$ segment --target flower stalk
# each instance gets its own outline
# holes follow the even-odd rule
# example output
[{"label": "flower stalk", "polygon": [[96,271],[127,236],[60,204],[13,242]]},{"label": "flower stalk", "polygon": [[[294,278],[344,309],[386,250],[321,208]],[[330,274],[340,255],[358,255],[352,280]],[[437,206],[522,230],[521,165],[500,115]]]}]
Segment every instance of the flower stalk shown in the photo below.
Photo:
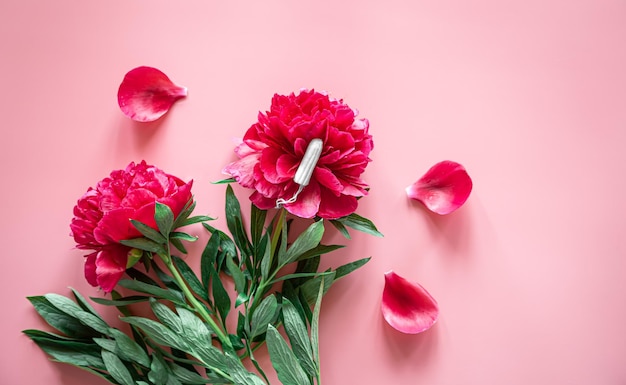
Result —
[{"label": "flower stalk", "polygon": [[206,309],[198,300],[190,290],[186,282],[172,262],[171,258],[159,255],[170,273],[183,292],[187,300],[195,310],[209,325],[212,330],[220,341],[222,345],[232,349],[232,344],[230,340],[206,310]]}]

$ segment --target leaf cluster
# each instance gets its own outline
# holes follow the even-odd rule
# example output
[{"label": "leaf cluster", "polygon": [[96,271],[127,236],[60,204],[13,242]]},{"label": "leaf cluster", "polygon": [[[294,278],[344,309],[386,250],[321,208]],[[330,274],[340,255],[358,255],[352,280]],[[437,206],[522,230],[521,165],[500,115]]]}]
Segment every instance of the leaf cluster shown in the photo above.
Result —
[{"label": "leaf cluster", "polygon": [[[110,298],[91,298],[98,304],[116,307],[122,315],[120,319],[128,325],[129,334],[109,325],[77,291],[73,290],[73,300],[55,293],[28,298],[42,318],[59,333],[25,329],[25,334],[54,360],[73,365],[93,373],[114,384],[127,385],[229,384],[257,385],[270,383],[264,370],[254,356],[255,351],[266,344],[272,365],[281,383],[288,385],[312,385],[321,383],[318,346],[319,313],[322,297],[334,282],[365,264],[370,258],[361,259],[333,269],[318,272],[321,256],[344,246],[321,244],[325,229],[323,219],[314,219],[304,231],[292,236],[292,219],[288,219],[285,210],[274,211],[271,219],[267,212],[251,205],[249,224],[245,225],[239,202],[229,184],[226,189],[225,211],[228,233],[211,226],[207,216],[191,216],[196,204],[191,200],[176,219],[168,206],[156,202],[155,219],[158,230],[137,221],[131,221],[142,237],[121,242],[134,249],[128,262],[127,277],[117,283],[129,296],[113,291]],[[183,242],[194,242],[197,238],[177,229],[200,222],[210,235],[202,252],[198,275],[181,256],[188,253]],[[370,220],[354,214],[329,222],[349,239],[348,227],[374,235],[381,235]],[[150,318],[134,315],[131,304],[147,301],[153,314]],[[229,314],[237,319],[236,328],[229,330]],[[228,290],[224,280],[231,280],[235,291]],[[243,363],[249,359],[255,370],[251,371]],[[143,270],[134,265],[143,262]],[[283,328],[285,337],[278,331]]]}]

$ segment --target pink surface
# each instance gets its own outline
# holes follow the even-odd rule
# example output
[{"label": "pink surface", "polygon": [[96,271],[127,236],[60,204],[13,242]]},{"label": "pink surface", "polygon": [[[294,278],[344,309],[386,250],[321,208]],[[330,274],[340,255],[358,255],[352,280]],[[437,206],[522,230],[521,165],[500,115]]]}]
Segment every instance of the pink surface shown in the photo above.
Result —
[{"label": "pink surface", "polygon": [[[375,142],[373,161],[364,175],[372,189],[357,212],[372,219],[386,236],[380,239],[357,234],[349,247],[323,261],[330,266],[370,255],[374,257],[366,267],[334,286],[324,304],[321,328],[322,379],[325,384],[626,384],[626,198],[626,2],[619,0],[539,1],[276,1],[192,1],[180,3],[161,1],[8,1],[0,2],[1,165],[4,182],[1,190],[3,257],[0,375],[1,384],[99,385],[104,382],[71,367],[50,362],[19,330],[46,327],[24,297],[51,292],[67,294],[69,285],[88,295],[99,295],[82,277],[82,256],[68,235],[72,207],[85,189],[115,169],[142,158],[184,179],[193,179],[199,213],[221,216],[223,209],[223,186],[212,185],[223,166],[234,159],[232,138],[243,135],[260,110],[268,109],[273,92],[286,93],[305,87],[325,90],[345,101],[370,120]],[[161,120],[148,124],[133,123],[117,107],[116,90],[126,71],[141,64],[157,67],[190,92]],[[379,313],[384,271],[391,270],[424,286],[437,299],[441,312],[437,325],[421,335],[403,335],[390,328]],[[436,216],[407,198],[404,190],[436,162],[447,158],[464,164],[474,181],[473,193],[463,207],[447,217]]]}]

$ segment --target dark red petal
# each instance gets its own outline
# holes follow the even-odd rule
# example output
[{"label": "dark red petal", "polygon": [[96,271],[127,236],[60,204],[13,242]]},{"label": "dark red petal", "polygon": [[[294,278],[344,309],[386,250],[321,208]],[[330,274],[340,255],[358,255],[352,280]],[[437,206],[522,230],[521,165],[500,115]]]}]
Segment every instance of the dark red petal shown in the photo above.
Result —
[{"label": "dark red petal", "polygon": [[463,205],[470,195],[473,185],[471,179],[463,166],[458,163],[451,161],[443,161],[436,164],[428,170],[428,172],[417,181],[406,189],[407,195],[411,198],[420,201],[430,210],[438,214],[445,215],[454,211]]},{"label": "dark red petal", "polygon": [[96,268],[97,284],[107,293],[112,291],[123,275],[126,269],[129,247],[113,245],[102,250],[98,255],[95,262]]},{"label": "dark red petal", "polygon": [[419,284],[410,282],[392,271],[390,271],[385,274],[385,285],[383,293],[381,310],[384,318],[393,328],[401,332],[409,334],[416,334],[424,331],[428,329],[438,320],[439,310],[437,303],[433,297]]},{"label": "dark red petal", "polygon": [[94,252],[86,256],[85,264],[84,267],[84,271],[85,277],[88,283],[96,288],[98,285],[96,270],[96,260],[98,252]]},{"label": "dark red petal", "polygon": [[176,85],[162,72],[155,68],[143,66],[129,71],[125,76],[118,90],[118,103],[123,113],[128,117],[136,121],[143,122],[148,122],[156,120],[166,113],[169,110],[173,103],[187,95],[187,89]]},{"label": "dark red petal", "polygon": [[328,190],[323,188],[321,194],[321,199],[318,216],[325,219],[337,219],[351,214],[355,212],[358,206],[358,201],[354,196],[344,195],[335,196]]},{"label": "dark red petal", "polygon": [[134,214],[134,210],[129,208],[123,208],[110,211],[105,214],[93,232],[95,240],[102,245],[106,245],[139,236],[138,231],[134,228],[130,222],[130,218]]},{"label": "dark red petal", "polygon": [[[319,210],[321,197],[320,188],[319,183],[312,181],[298,196],[297,200],[293,203],[285,205],[287,211],[301,218],[313,218]],[[290,198],[287,195],[285,199]]]}]

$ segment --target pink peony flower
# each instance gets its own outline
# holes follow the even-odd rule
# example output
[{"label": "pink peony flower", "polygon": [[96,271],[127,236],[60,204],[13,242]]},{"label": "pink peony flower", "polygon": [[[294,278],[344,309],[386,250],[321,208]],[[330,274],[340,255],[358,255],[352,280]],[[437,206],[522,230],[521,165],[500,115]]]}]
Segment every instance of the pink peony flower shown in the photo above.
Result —
[{"label": "pink peony flower", "polygon": [[[230,175],[243,186],[255,190],[249,198],[260,209],[270,209],[280,203],[292,214],[305,218],[319,217],[329,219],[336,219],[353,213],[357,207],[357,198],[367,194],[367,185],[360,177],[370,160],[369,155],[373,148],[372,136],[368,134],[369,122],[365,119],[355,119],[357,112],[342,102],[313,90],[303,90],[297,95],[274,95],[270,110],[265,113],[259,113],[257,122],[248,129],[242,141],[234,150],[240,159],[225,167],[224,172]],[[317,147],[315,163],[307,166],[311,172],[309,181],[305,176],[306,182],[299,184],[293,180],[308,147],[313,141],[316,148],[319,143],[313,139],[321,140],[321,153]]]},{"label": "pink peony flower", "polygon": [[178,178],[165,173],[161,170],[143,161],[139,164],[131,163],[123,170],[113,171],[110,176],[98,182],[95,188],[90,188],[78,201],[74,209],[74,217],[70,225],[71,231],[78,248],[94,251],[86,256],[85,277],[92,286],[99,286],[106,292],[111,292],[127,268],[128,254],[132,249],[119,243],[119,241],[143,236],[131,225],[130,218],[142,222],[158,231],[154,217],[155,211],[155,202],[166,204],[177,217],[192,198],[191,191],[192,181],[185,183]]},{"label": "pink peony flower", "polygon": [[463,205],[468,198],[472,189],[473,184],[471,179],[463,166],[458,163],[451,161],[443,161],[436,164],[428,170],[426,174],[413,184],[406,189],[407,195],[411,198],[422,202],[429,210],[441,215],[445,215],[454,211]]},{"label": "pink peony flower", "polygon": [[385,284],[382,301],[382,313],[384,318],[392,327],[401,332],[409,334],[416,334],[424,331],[430,328],[438,319],[439,311],[437,303],[433,297],[420,285],[416,283],[412,283],[392,271],[390,271],[385,274]]},{"label": "pink peony flower", "polygon": [[173,103],[187,95],[187,89],[176,85],[162,72],[155,68],[143,66],[129,71],[125,76],[118,90],[118,103],[123,113],[128,117],[133,120],[141,122],[149,122],[154,121],[162,116],[169,110]]}]

